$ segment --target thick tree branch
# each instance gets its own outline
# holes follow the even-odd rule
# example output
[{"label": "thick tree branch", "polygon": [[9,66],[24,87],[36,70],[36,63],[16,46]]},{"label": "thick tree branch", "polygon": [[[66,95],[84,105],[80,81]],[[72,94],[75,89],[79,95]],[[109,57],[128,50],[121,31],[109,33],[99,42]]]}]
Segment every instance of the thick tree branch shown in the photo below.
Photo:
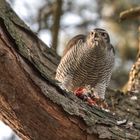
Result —
[{"label": "thick tree branch", "polygon": [[29,28],[19,19],[9,6],[4,0],[0,0],[0,46],[0,114],[0,118],[16,131],[15,132],[23,139],[26,140],[50,140],[54,139],[73,140],[83,140],[88,139],[101,140],[99,139],[133,140],[140,139],[139,127],[134,126],[133,125],[131,129],[127,128],[127,121],[120,123],[124,118],[106,112],[96,107],[91,107],[73,95],[62,90],[54,83],[53,76],[55,75],[55,71],[60,59],[54,52],[45,45],[37,38],[35,34],[31,32]]}]

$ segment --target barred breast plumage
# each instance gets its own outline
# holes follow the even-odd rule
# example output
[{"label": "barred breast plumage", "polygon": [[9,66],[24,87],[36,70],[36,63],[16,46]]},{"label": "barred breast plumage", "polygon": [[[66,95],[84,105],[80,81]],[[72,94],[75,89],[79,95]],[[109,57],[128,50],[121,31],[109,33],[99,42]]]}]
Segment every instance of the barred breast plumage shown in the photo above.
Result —
[{"label": "barred breast plumage", "polygon": [[56,73],[56,77],[54,78],[60,82],[62,87],[66,89],[68,91],[74,91],[76,88],[81,87],[88,85],[92,86],[102,99],[103,98],[104,98],[106,87],[108,86],[113,68],[115,55],[113,46],[110,43],[110,39],[108,33],[103,29],[97,28],[93,30],[86,36],[84,35],[78,35],[71,39],[68,44],[65,50],[64,49],[64,54],[58,67]]}]

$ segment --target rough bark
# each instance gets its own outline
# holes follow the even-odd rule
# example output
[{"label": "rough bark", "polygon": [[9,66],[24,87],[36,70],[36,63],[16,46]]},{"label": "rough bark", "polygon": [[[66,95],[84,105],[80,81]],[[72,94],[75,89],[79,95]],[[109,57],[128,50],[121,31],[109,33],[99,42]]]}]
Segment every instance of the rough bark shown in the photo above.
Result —
[{"label": "rough bark", "polygon": [[[21,21],[4,0],[0,0],[0,61],[0,118],[10,126],[22,139],[27,140],[62,140],[86,140],[84,139],[93,140],[107,139],[126,140],[140,140],[140,135],[139,130],[140,128],[138,124],[139,118],[136,123],[133,119],[133,125],[129,126],[128,119],[107,112],[96,107],[91,107],[79,99],[71,93],[67,93],[59,88],[53,79],[55,71],[60,59],[60,57],[56,54],[41,41],[37,38],[35,34]],[[126,111],[121,111],[124,113]],[[122,94],[119,95],[123,96]]]}]

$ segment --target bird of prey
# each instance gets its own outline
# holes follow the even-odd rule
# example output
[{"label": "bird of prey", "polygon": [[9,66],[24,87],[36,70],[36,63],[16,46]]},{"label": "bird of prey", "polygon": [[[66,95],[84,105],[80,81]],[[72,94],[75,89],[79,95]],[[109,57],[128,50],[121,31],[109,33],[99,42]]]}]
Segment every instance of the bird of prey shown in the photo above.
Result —
[{"label": "bird of prey", "polygon": [[64,53],[56,71],[56,75],[55,79],[61,83],[61,87],[62,87],[68,91],[74,92],[80,88],[80,89],[88,85],[94,88],[94,92],[97,93],[100,98],[104,99],[105,95],[106,88],[109,84],[113,67],[114,65],[115,53],[114,48],[111,44],[110,42],[110,38],[106,30],[100,28],[96,28],[92,30],[86,35],[81,34],[74,37],[69,41],[64,51]]}]

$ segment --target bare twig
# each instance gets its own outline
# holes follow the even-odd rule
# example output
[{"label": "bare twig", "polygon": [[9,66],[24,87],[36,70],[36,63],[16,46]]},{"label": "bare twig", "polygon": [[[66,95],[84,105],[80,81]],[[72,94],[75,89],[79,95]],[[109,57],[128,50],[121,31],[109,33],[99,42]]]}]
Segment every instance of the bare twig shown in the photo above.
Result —
[{"label": "bare twig", "polygon": [[55,51],[56,51],[58,42],[58,37],[60,25],[60,21],[62,10],[62,0],[56,0],[56,2],[54,4],[53,18],[52,33],[52,47],[54,50]]},{"label": "bare twig", "polygon": [[52,3],[47,3],[39,10],[38,14],[39,12],[37,20],[39,25],[38,32],[42,29],[46,28],[48,26],[46,21],[47,21],[48,18],[52,15],[53,11],[53,7]]},{"label": "bare twig", "polygon": [[120,13],[120,20],[122,21],[128,19],[132,19],[140,17],[140,6],[138,7],[132,8],[128,10],[124,11]]}]

